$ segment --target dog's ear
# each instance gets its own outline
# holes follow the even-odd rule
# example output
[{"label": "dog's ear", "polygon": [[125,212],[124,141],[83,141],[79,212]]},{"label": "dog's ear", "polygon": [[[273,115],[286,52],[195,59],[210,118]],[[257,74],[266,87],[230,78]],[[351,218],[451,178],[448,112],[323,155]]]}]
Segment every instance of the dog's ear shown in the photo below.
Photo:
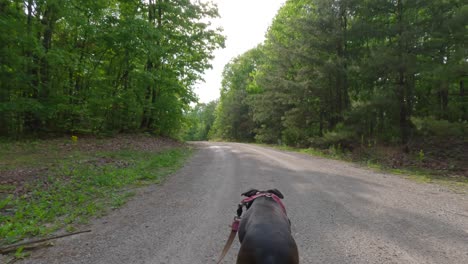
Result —
[{"label": "dog's ear", "polygon": [[282,193],[277,189],[271,189],[267,191],[266,192],[274,194],[280,198],[283,199],[284,197]]},{"label": "dog's ear", "polygon": [[257,192],[260,192],[256,189],[250,189],[250,190],[241,194],[243,196],[250,197],[257,194]]}]

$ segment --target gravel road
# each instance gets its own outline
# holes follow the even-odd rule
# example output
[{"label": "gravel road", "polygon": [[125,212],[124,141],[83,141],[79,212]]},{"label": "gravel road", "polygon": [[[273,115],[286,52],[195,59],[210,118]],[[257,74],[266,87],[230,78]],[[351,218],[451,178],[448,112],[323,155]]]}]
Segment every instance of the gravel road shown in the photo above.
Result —
[{"label": "gravel road", "polygon": [[[215,263],[229,233],[229,227],[241,193],[252,187],[259,189],[278,188],[285,196],[284,202],[292,222],[292,229],[299,248],[301,263],[468,263],[468,199],[466,195],[453,193],[437,185],[415,183],[397,176],[370,171],[345,162],[312,157],[296,153],[285,152],[257,146],[234,143],[218,143],[196,142],[198,150],[186,165],[177,173],[169,177],[163,184],[140,189],[135,197],[123,207],[89,224],[93,232],[56,240],[54,247],[34,251],[31,258],[20,263],[128,263],[183,264]],[[235,263],[235,257],[240,245],[237,240],[223,263]]]}]

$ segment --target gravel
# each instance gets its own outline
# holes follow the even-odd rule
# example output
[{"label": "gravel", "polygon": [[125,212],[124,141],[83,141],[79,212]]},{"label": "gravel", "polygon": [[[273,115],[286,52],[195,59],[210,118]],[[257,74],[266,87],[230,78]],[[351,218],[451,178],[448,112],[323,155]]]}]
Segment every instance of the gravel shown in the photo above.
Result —
[{"label": "gravel", "polygon": [[[363,169],[349,163],[276,150],[257,146],[235,143],[217,143],[195,142],[199,150],[179,172],[171,176],[162,184],[142,188],[134,198],[123,207],[102,218],[94,220],[89,226],[92,232],[65,238],[55,241],[56,246],[31,252],[33,256],[19,263],[137,263],[173,264],[215,263],[229,233],[229,227],[242,193],[251,187],[259,189],[278,188],[285,196],[284,202],[291,220],[293,233],[299,248],[301,263],[468,263],[468,204],[466,195],[454,193],[438,185],[416,183],[397,176]],[[236,242],[223,263],[234,263],[240,243]]]}]

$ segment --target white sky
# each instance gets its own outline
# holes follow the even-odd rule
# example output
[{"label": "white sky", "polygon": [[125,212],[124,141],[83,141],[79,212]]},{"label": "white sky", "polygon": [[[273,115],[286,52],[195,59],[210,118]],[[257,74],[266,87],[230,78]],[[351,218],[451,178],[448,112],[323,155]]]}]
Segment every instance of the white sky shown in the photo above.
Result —
[{"label": "white sky", "polygon": [[273,19],[279,9],[286,0],[211,0],[216,3],[221,17],[211,23],[216,27],[221,26],[224,30],[223,34],[227,37],[225,44],[226,48],[215,51],[215,59],[212,61],[213,69],[206,71],[204,75],[205,83],[200,83],[195,86],[195,91],[198,95],[200,102],[206,103],[219,98],[219,90],[221,86],[222,72],[225,65],[233,58],[256,46],[264,40],[265,34]]}]

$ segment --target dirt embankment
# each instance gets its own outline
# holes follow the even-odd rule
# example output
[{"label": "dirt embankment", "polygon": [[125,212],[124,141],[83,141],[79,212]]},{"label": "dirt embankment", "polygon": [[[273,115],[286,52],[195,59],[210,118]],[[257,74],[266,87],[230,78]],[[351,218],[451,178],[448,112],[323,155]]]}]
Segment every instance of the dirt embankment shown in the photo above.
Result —
[{"label": "dirt embankment", "polygon": [[380,144],[372,146],[355,146],[352,151],[348,154],[350,159],[354,161],[364,162],[369,161],[379,164],[386,168],[397,169],[412,169],[421,170],[444,177],[464,179],[468,181],[468,166],[466,161],[468,160],[468,141],[452,139],[427,138],[412,141],[408,144],[404,146],[398,145],[384,145]]},{"label": "dirt embankment", "polygon": [[0,197],[8,194],[21,195],[25,185],[34,181],[42,180],[47,184],[45,180],[48,175],[48,171],[52,168],[59,165],[65,159],[69,160],[75,157],[93,157],[84,160],[98,166],[112,164],[116,166],[127,166],[119,161],[99,154],[102,153],[126,150],[133,150],[151,152],[160,152],[171,148],[183,146],[183,143],[167,138],[158,138],[147,135],[140,134],[136,135],[120,135],[110,138],[98,138],[89,136],[83,137],[78,137],[75,143],[71,138],[61,138],[24,142],[16,142],[0,144],[0,185]]}]

